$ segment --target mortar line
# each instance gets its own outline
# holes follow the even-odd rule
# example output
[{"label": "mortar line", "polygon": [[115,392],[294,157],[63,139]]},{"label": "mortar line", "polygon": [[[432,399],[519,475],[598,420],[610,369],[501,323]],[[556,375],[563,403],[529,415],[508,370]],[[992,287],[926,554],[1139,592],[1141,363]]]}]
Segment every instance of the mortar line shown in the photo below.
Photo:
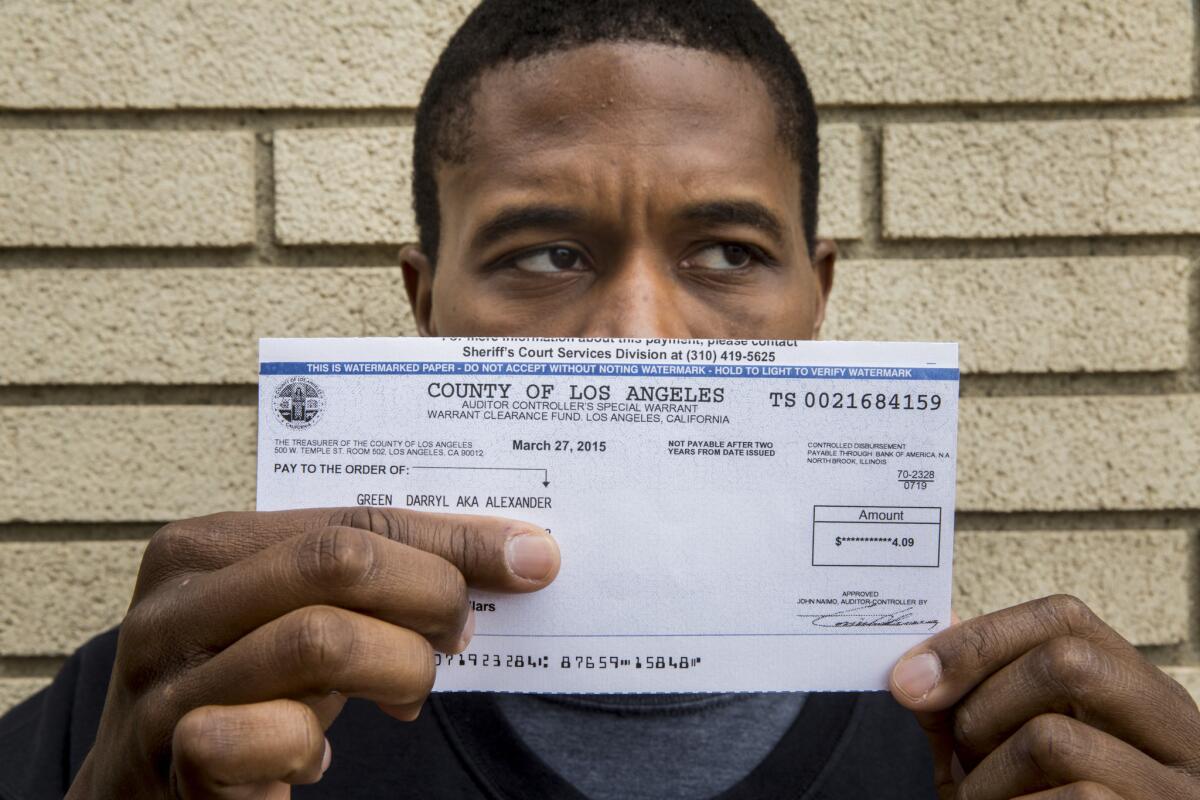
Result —
[{"label": "mortar line", "polygon": [[275,146],[273,133],[269,130],[260,130],[255,132],[255,151],[254,160],[255,182],[255,247],[256,263],[260,265],[277,265],[275,219],[276,207],[275,184],[276,175],[275,164]]},{"label": "mortar line", "polygon": [[1180,530],[1192,531],[1200,527],[1200,509],[1165,510],[1160,509],[1118,510],[1072,509],[1074,510],[1009,511],[956,510],[955,525],[957,531],[972,533],[1008,532],[1033,534],[1045,532],[1070,531],[1094,532],[1103,531]]},{"label": "mortar line", "polygon": [[407,108],[343,109],[198,108],[184,109],[0,109],[0,129],[19,130],[114,130],[147,131],[252,131],[279,129],[407,127],[414,123],[415,110]]},{"label": "mortar line", "polygon": [[[0,269],[136,269],[270,267],[398,267],[397,244],[375,245],[281,245],[271,241],[269,263],[256,247],[233,248],[111,247],[0,247]],[[911,260],[1019,258],[1194,256],[1200,249],[1200,233],[1132,235],[1124,234],[1102,237],[1070,236],[956,239],[947,238],[872,240],[870,216],[882,216],[882,190],[877,202],[869,202],[863,225],[868,229],[865,238],[838,240],[842,260]],[[273,222],[260,220],[258,236],[272,237]],[[860,198],[872,190],[869,184],[859,192]],[[273,218],[274,212],[273,206],[262,213]]]},{"label": "mortar line", "polygon": [[151,522],[136,521],[132,522],[0,522],[0,544],[122,542],[148,540],[165,522]]},{"label": "mortar line", "polygon": [[884,168],[882,149],[883,127],[876,124],[864,124],[860,126],[862,141],[863,174],[858,193],[863,216],[863,237],[858,241],[867,252],[877,254],[881,251],[883,238]]},{"label": "mortar line", "polygon": [[947,123],[1047,122],[1081,120],[1133,120],[1191,118],[1200,115],[1190,96],[1167,100],[1157,99],[1142,101],[1127,100],[1121,101],[1017,102],[918,104],[894,105],[879,104],[818,106],[818,114],[822,122],[835,123],[868,120],[886,124]]},{"label": "mortar line", "polygon": [[66,660],[66,656],[36,656],[0,654],[0,678],[53,678]]},{"label": "mortar line", "polygon": [[[959,533],[982,535],[1006,533],[1034,536],[1048,532],[1077,532],[1087,534],[1110,532],[1164,531],[1185,531],[1200,537],[1200,509],[1168,510],[1155,509],[1113,510],[1068,509],[1070,510],[1007,511],[956,510],[955,527]],[[166,523],[166,519],[151,521],[144,520],[89,522],[0,522],[0,544],[125,542],[146,541]]]},{"label": "mortar line", "polygon": [[[1034,535],[1045,532],[1075,531],[1089,533],[1108,531],[1184,530],[1200,536],[1200,509],[1167,510],[1159,509],[1110,510],[1068,509],[1064,510],[1014,511],[959,510],[955,514],[955,527],[958,532],[982,534],[1011,533]],[[96,521],[0,522],[0,544],[35,543],[70,543],[146,541],[169,520]]]},{"label": "mortar line", "polygon": [[[353,267],[398,267],[397,247],[393,245],[314,245],[282,246],[272,243],[268,262],[258,245],[235,249],[155,247],[151,248],[115,247],[48,248],[24,247],[0,248],[0,269],[140,269],[269,267],[292,268]],[[256,236],[271,234],[259,232],[260,223],[256,221]],[[256,199],[256,215],[261,214]]]},{"label": "mortar line", "polygon": [[841,241],[841,248],[847,259],[862,260],[964,260],[1053,258],[1191,256],[1200,246],[1200,235],[1187,233],[1132,236],[1123,234],[1109,237],[1067,236],[1048,237],[888,239],[875,243],[862,239]]},{"label": "mortar line", "polygon": [[[0,108],[0,130],[132,130],[157,131],[214,131],[275,129],[405,127],[413,125],[416,111],[413,107],[370,108],[148,108],[70,109],[52,108],[24,109]],[[1134,120],[1200,117],[1194,96],[1166,99],[1133,100],[1017,101],[913,104],[818,104],[817,113],[823,123],[895,124],[949,122],[999,122],[1089,120]]]},{"label": "mortar line", "polygon": [[1189,587],[1189,601],[1188,618],[1190,622],[1190,628],[1187,641],[1181,646],[1184,652],[1184,658],[1188,663],[1179,663],[1180,666],[1188,665],[1197,667],[1200,660],[1200,520],[1196,520],[1192,527]]},{"label": "mortar line", "polygon": [[[1200,376],[1194,370],[1152,372],[1113,372],[966,373],[961,378],[960,395],[965,398],[1028,398],[1143,397],[1200,392]],[[257,404],[257,384],[248,380],[243,381],[204,383],[70,383],[15,385],[0,386],[0,407],[167,405],[252,406]]]},{"label": "mortar line", "polygon": [[1197,247],[1194,255],[1190,262],[1191,268],[1190,279],[1188,283],[1189,298],[1187,303],[1189,332],[1188,341],[1189,348],[1186,371],[1200,375],[1200,247]]},{"label": "mortar line", "polygon": [[217,406],[252,407],[257,405],[257,385],[253,383],[219,384],[129,384],[59,384],[16,386],[0,386],[0,407],[125,406]]},{"label": "mortar line", "polygon": [[1193,38],[1192,69],[1193,85],[1192,90],[1193,100],[1200,100],[1200,0],[1194,0],[1191,4],[1191,10],[1193,21]]}]

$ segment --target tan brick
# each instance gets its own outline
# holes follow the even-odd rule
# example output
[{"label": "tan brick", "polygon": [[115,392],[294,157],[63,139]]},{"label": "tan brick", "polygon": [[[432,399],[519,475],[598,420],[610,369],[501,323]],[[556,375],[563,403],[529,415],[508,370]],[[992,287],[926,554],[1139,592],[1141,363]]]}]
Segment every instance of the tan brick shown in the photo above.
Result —
[{"label": "tan brick", "polygon": [[[21,476],[21,480],[0,482],[0,521],[159,521],[225,510],[247,510],[254,507],[255,411],[252,407],[180,406],[81,406],[0,408],[0,474]],[[961,405],[958,508],[993,511],[1123,509],[1200,509],[1200,394],[1157,397],[1110,397],[966,398]]]},{"label": "tan brick", "polygon": [[820,236],[841,239],[860,239],[863,232],[862,203],[862,131],[857,125],[832,124],[822,126],[820,130],[821,186],[820,209],[818,232]]},{"label": "tan brick", "polygon": [[81,406],[0,408],[0,474],[21,476],[21,480],[0,482],[0,519],[36,521],[164,521],[223,510],[250,510],[254,508],[255,440],[255,408],[179,405],[175,406]]},{"label": "tan brick", "polygon": [[828,104],[904,104],[1018,102],[1183,98],[1191,95],[1193,18],[1185,0],[1069,0],[1008,0],[961,2],[938,0],[892,0],[884,6],[875,0],[841,0],[823,3],[765,0],[766,7],[792,42],[810,77],[818,102]]},{"label": "tan brick", "polygon": [[0,544],[0,582],[6,589],[0,596],[0,654],[30,656],[69,654],[94,635],[118,623],[128,608],[145,541],[78,541],[72,542]]},{"label": "tan brick", "polygon": [[1102,618],[1135,645],[1175,644],[1187,640],[1192,612],[1190,598],[1191,565],[1195,551],[1194,535],[1184,530],[1119,530],[1111,531],[1079,531],[963,532],[957,537],[955,559],[955,609],[964,619],[1053,594],[1072,594],[1083,600]]},{"label": "tan brick", "polygon": [[254,241],[254,179],[252,134],[238,132],[22,131],[0,131],[0,246],[235,246]]},{"label": "tan brick", "polygon": [[50,678],[5,678],[0,680],[0,716],[49,684]]},{"label": "tan brick", "polygon": [[254,383],[257,379],[257,338],[264,336],[369,336],[410,334],[415,332],[398,268],[286,268],[56,269],[0,270],[0,341],[7,342],[0,384],[86,384],[95,383],[196,384]]},{"label": "tan brick", "polygon": [[837,268],[824,338],[855,340],[958,340],[962,368],[969,372],[1007,373],[1183,370],[1188,360],[1188,282],[1191,270],[1187,259],[1171,257],[1147,258],[1075,258],[842,262]]},{"label": "tan brick", "polygon": [[[417,232],[411,209],[411,180],[412,130],[408,128],[351,129],[283,130],[275,133],[276,235],[283,244],[385,244],[416,240]],[[862,179],[862,135],[857,125],[835,124],[821,128],[822,183],[820,235],[845,239],[862,237],[861,187]]]},{"label": "tan brick", "polygon": [[0,5],[0,106],[23,108],[183,108],[190,107],[251,108],[326,107],[343,108],[412,107],[441,48],[474,3],[467,0],[440,0],[434,3],[391,0],[318,5],[304,0],[225,0],[110,3],[97,0],[75,3],[46,3],[39,0],[18,0]]},{"label": "tan brick", "polygon": [[381,128],[377,129],[335,129],[279,131],[274,135],[276,190],[276,236],[285,244],[318,243],[394,243],[417,238],[411,212],[411,182],[412,128]]},{"label": "tan brick", "polygon": [[959,432],[958,509],[966,510],[1015,511],[1032,510],[1200,508],[1200,395],[1006,398],[970,398],[962,403]]},{"label": "tan brick", "polygon": [[1200,233],[1200,119],[1157,119],[998,123],[943,123],[887,126],[884,135],[884,234],[890,238],[941,237],[945,238]]},{"label": "tan brick", "polygon": [[1200,667],[1181,667],[1177,666],[1164,668],[1166,673],[1186,688],[1197,702],[1200,703]]},{"label": "tan brick", "polygon": [[[434,60],[473,2],[414,3],[409,0],[375,0],[329,7],[293,0],[245,2],[229,0],[111,3],[46,3],[39,0],[18,0],[0,5],[0,51],[8,56],[0,67],[0,106],[21,108],[330,107],[390,107],[414,105]],[[1191,92],[1193,24],[1187,0],[1102,0],[1085,3],[1051,0],[948,3],[935,0],[895,0],[883,14],[876,0],[811,3],[769,0],[764,4],[796,47],[822,103],[850,104],[1175,99]]]}]

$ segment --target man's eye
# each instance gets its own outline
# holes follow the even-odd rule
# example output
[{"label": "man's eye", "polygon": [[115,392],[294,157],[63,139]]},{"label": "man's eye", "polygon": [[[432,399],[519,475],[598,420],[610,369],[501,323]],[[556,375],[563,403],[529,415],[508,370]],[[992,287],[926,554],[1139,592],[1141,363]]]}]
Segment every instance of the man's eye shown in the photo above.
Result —
[{"label": "man's eye", "polygon": [[520,254],[508,261],[512,267],[526,272],[547,273],[582,270],[584,266],[582,255],[578,251],[567,247],[558,246],[539,249]]},{"label": "man's eye", "polygon": [[684,264],[688,267],[715,270],[734,270],[743,268],[754,262],[765,262],[765,257],[757,248],[736,243],[723,243],[710,246],[698,251],[689,257]]}]

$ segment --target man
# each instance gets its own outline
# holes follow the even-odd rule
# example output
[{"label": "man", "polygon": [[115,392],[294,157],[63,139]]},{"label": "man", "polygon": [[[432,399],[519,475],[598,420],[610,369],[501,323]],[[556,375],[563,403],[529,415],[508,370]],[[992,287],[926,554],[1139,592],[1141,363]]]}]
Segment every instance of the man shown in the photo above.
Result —
[{"label": "man", "polygon": [[[559,571],[558,548],[543,529],[512,520],[362,508],[214,516],[172,523],[152,538],[124,625],[77,652],[51,688],[17,709],[0,726],[0,796],[13,800],[67,795],[76,798],[482,797],[734,797],[1187,798],[1200,797],[1200,712],[1186,693],[1075,599],[1048,598],[955,625],[914,649],[893,670],[892,694],[626,697],[429,696],[435,649],[456,653],[469,645],[473,629],[465,587],[528,593],[548,585]],[[422,335],[490,335],[809,338],[818,334],[832,283],[835,246],[815,237],[818,184],[816,117],[804,75],[782,37],[752,2],[485,0],[449,44],[427,85],[417,117],[414,187],[421,243],[401,252],[407,292]]]}]

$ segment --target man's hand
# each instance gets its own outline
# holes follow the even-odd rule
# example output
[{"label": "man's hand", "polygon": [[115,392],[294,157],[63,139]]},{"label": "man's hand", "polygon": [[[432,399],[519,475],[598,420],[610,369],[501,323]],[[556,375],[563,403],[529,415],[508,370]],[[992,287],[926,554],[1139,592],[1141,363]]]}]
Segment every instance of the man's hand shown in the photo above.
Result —
[{"label": "man's hand", "polygon": [[910,651],[897,664],[891,676],[891,692],[901,704],[914,711],[930,740],[935,766],[935,780],[941,800],[1009,800],[1017,797],[1041,800],[1193,800],[1200,797],[1200,711],[1185,689],[1156,668],[1077,599],[1060,594],[956,624]]},{"label": "man's hand", "polygon": [[331,754],[324,733],[350,696],[369,699],[400,720],[415,719],[434,681],[434,649],[455,653],[465,648],[475,627],[466,587],[512,592],[532,592],[553,581],[559,566],[558,548],[543,528],[493,517],[430,514],[394,509],[347,508],[270,513],[221,514],[167,525],[153,537],[144,556],[133,600],[121,630],[113,676],[97,737],[68,798],[287,798],[290,785],[316,782],[328,766]]}]

